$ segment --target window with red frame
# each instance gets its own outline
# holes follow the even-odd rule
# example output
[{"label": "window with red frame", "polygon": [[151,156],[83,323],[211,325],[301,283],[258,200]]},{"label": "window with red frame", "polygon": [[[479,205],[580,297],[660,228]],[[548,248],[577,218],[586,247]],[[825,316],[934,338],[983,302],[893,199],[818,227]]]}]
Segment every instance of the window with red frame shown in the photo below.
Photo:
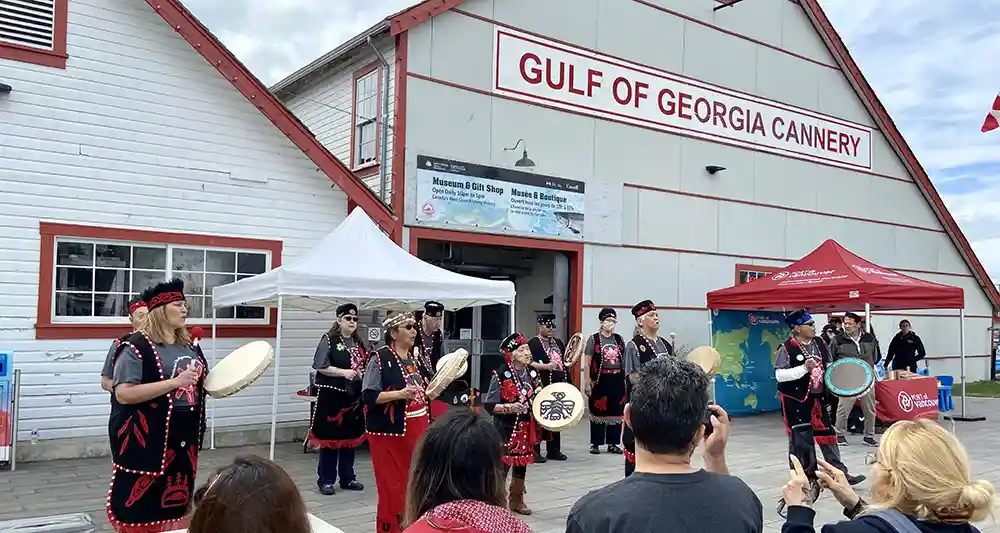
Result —
[{"label": "window with red frame", "polygon": [[68,0],[1,0],[0,5],[0,58],[59,68],[65,68],[67,53],[66,49]]},{"label": "window with red frame", "polygon": [[[128,301],[152,285],[176,277],[184,281],[189,320],[212,319],[212,288],[264,273],[269,269],[270,259],[268,251],[231,249],[148,243],[101,241],[71,237],[56,237],[52,317],[54,323],[123,322],[128,313]],[[265,318],[265,308],[237,306],[216,308],[216,317],[223,323],[248,320],[262,322]]]},{"label": "window with red frame", "polygon": [[[38,339],[79,339],[118,336],[128,332],[127,302],[153,284],[176,277],[185,281],[189,325],[209,325],[212,317],[212,288],[260,274],[281,265],[282,241],[248,238],[42,222],[39,224],[40,244],[38,301],[35,331]],[[219,337],[228,338],[266,336],[274,333],[277,310],[246,306],[215,307]]]},{"label": "window with red frame", "polygon": [[354,128],[352,134],[353,141],[352,152],[352,167],[356,168],[377,163],[377,128],[379,109],[378,97],[380,92],[379,85],[380,76],[378,68],[372,68],[369,72],[357,75],[354,80],[354,100],[353,104]]},{"label": "window with red frame", "polygon": [[736,264],[736,276],[735,283],[738,285],[745,284],[765,276],[780,269],[778,267],[773,267],[745,264]]}]

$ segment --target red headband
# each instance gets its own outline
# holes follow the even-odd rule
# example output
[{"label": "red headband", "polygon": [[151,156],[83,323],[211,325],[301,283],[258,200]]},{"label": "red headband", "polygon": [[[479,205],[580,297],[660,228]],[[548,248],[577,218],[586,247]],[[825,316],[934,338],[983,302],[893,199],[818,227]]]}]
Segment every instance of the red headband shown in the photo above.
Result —
[{"label": "red headband", "polygon": [[150,310],[152,310],[158,307],[177,301],[185,300],[185,295],[181,292],[165,292],[156,295],[150,299],[147,305]]},{"label": "red headband", "polygon": [[142,308],[146,308],[147,306],[146,302],[142,301],[137,301],[129,306],[129,310],[128,311],[129,315],[135,313],[138,309]]}]

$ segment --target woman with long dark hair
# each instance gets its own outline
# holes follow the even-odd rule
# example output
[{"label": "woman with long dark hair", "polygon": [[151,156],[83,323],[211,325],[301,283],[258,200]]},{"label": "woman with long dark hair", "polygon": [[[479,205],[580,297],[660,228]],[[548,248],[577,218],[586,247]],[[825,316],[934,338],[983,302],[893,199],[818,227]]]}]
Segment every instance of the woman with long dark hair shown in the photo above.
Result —
[{"label": "woman with long dark hair", "polygon": [[367,361],[367,350],[357,331],[358,321],[358,307],[349,303],[339,306],[336,310],[337,320],[328,332],[323,335],[315,351],[313,367],[316,371],[317,402],[309,432],[310,443],[319,448],[317,463],[317,484],[321,493],[325,495],[335,495],[335,483],[339,474],[341,489],[359,491],[365,487],[356,479],[354,468],[355,458],[355,448],[365,441],[364,414],[361,399],[362,378]]},{"label": "woman with long dark hair", "polygon": [[505,509],[503,441],[493,422],[471,410],[451,410],[435,421],[424,435],[415,452],[407,490],[405,523],[409,524],[404,533],[433,533],[441,531],[460,533],[530,533],[530,529],[525,523]]},{"label": "woman with long dark hair", "polygon": [[378,531],[382,533],[398,533],[405,506],[406,484],[414,449],[429,425],[429,399],[426,392],[425,375],[433,372],[422,367],[413,350],[417,335],[417,325],[413,313],[390,314],[383,322],[385,344],[371,358],[365,370],[362,389],[366,428],[378,496],[376,518]]},{"label": "woman with long dark hair", "polygon": [[237,457],[231,464],[220,468],[196,494],[194,500],[195,508],[187,533],[312,533],[306,506],[294,482],[286,472],[273,462],[256,456]]}]

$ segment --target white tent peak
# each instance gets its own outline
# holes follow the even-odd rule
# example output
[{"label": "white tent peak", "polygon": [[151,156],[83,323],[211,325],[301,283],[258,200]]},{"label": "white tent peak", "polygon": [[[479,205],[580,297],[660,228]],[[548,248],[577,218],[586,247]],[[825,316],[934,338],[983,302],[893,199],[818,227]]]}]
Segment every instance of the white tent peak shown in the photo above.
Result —
[{"label": "white tent peak", "polygon": [[398,246],[360,209],[355,209],[342,223],[309,251],[290,263],[253,277],[213,289],[213,307],[244,305],[275,307],[280,295],[286,307],[321,311],[330,310],[341,303],[352,302],[362,308],[415,309],[421,307],[425,301],[434,300],[451,309],[494,304],[512,304],[515,293],[513,282],[482,279],[463,275],[426,263]]}]

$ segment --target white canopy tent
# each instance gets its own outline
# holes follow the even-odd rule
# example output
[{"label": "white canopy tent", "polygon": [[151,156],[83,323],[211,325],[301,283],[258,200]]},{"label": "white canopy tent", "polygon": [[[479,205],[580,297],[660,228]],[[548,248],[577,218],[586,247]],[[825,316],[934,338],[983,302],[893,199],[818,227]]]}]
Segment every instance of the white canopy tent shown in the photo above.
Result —
[{"label": "white canopy tent", "polygon": [[[355,303],[361,309],[411,310],[420,308],[428,300],[438,301],[448,309],[500,304],[515,305],[515,288],[513,282],[482,279],[463,275],[426,263],[398,246],[360,209],[355,209],[339,226],[312,249],[292,263],[253,277],[213,288],[212,363],[216,360],[216,308],[238,306],[276,307],[277,312],[270,448],[270,456],[273,460],[275,443],[283,309],[287,307],[318,312],[330,311],[343,303]],[[213,399],[211,413],[211,445],[214,449],[215,413]]]}]

